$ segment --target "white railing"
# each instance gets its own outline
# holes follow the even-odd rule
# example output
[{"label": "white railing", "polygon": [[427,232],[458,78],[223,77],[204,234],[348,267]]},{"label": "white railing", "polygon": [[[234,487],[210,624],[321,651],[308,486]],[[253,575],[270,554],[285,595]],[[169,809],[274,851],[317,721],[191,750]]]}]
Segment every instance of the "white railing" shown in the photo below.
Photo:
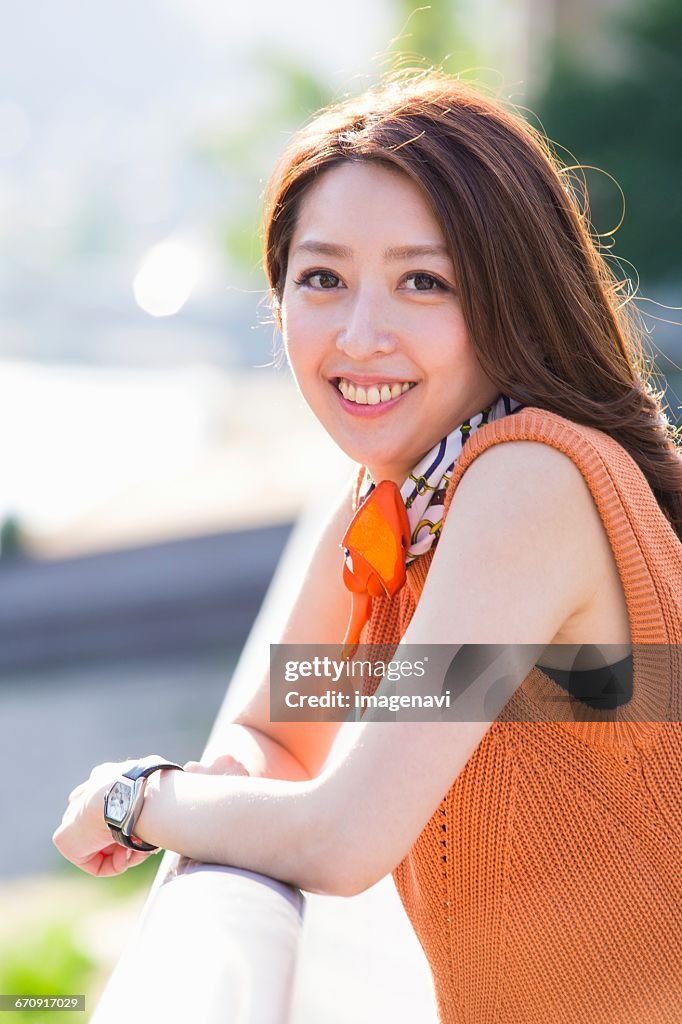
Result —
[{"label": "white railing", "polygon": [[[138,921],[91,1017],[91,1024],[120,1024],[123,1015],[160,1024],[349,1024],[389,1019],[393,1024],[428,1024],[435,1020],[430,974],[423,953],[399,903],[389,878],[353,899],[309,895],[271,878],[234,868],[195,863],[166,850]],[[256,680],[261,679],[272,636],[278,636],[306,563],[306,556],[329,510],[327,500],[308,510],[291,535],[259,615],[248,638],[205,749],[208,757],[225,751],[220,737]],[[351,739],[354,723],[343,724],[329,758],[337,757]],[[349,470],[340,465],[341,480]],[[299,943],[303,961],[297,966]]]},{"label": "white railing", "polygon": [[[175,1024],[286,1024],[289,1020],[298,944],[306,900],[298,889],[259,874],[230,867],[197,863],[165,850],[154,881],[135,928],[109,980],[91,1019],[92,1024],[120,1024],[122,1012],[134,1013],[135,1018]],[[269,645],[295,593],[306,554],[327,509],[314,505],[299,521],[288,542],[260,612],[247,640],[206,746],[205,754],[225,752],[220,736],[255,681],[262,677],[264,661],[269,655]]]}]

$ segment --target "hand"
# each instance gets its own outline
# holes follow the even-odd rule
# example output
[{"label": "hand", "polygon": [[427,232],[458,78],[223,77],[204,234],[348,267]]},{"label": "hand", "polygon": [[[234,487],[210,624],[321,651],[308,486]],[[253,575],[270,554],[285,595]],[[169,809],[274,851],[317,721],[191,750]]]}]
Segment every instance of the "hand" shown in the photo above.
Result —
[{"label": "hand", "polygon": [[248,776],[250,773],[242,763],[227,753],[216,757],[212,761],[200,762],[191,760],[186,762],[184,766],[185,771],[190,772],[208,774],[237,775]]},{"label": "hand", "polygon": [[55,846],[64,857],[87,873],[100,877],[108,877],[122,873],[128,868],[139,864],[156,851],[138,851],[130,850],[114,841],[110,830],[104,819],[104,796],[119,775],[137,764],[165,759],[156,754],[140,759],[131,759],[121,762],[104,762],[91,770],[89,779],[74,788],[68,796],[68,804],[60,825],[53,834],[52,840]]}]

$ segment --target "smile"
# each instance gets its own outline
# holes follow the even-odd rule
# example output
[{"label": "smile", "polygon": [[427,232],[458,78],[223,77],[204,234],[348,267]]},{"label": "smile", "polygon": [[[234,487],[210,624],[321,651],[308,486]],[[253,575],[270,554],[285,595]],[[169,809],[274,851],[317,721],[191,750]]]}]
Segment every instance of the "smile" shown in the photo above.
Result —
[{"label": "smile", "polygon": [[338,378],[334,383],[346,401],[359,405],[368,405],[373,406],[391,402],[416,385],[415,382],[395,382],[391,384],[386,383],[367,386],[357,385],[351,381],[344,378]]},{"label": "smile", "polygon": [[337,378],[330,382],[334,388],[343,408],[352,415],[364,418],[372,418],[387,412],[398,404],[407,392],[416,387],[416,382],[395,382],[391,384],[385,383],[365,386],[356,384],[344,378]]}]

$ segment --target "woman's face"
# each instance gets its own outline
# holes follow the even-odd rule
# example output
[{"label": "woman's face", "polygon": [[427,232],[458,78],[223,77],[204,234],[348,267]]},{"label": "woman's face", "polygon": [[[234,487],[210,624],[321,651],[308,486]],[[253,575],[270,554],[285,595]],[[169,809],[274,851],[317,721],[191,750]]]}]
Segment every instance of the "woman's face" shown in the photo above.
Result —
[{"label": "woman's face", "polygon": [[347,162],[325,172],[304,197],[291,243],[282,302],[282,329],[289,362],[303,397],[332,438],[354,460],[367,466],[375,480],[391,479],[400,487],[415,464],[446,434],[494,400],[499,392],[483,371],[477,359],[462,316],[453,267],[440,226],[418,188],[404,175],[377,164]]}]

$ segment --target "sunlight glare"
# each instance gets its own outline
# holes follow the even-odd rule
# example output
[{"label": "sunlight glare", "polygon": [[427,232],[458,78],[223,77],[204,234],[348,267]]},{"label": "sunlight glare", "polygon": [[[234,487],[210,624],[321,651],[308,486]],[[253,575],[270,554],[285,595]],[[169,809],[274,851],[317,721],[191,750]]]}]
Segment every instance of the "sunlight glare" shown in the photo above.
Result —
[{"label": "sunlight glare", "polygon": [[138,305],[146,312],[155,317],[173,316],[185,305],[199,277],[200,269],[200,261],[196,250],[184,242],[167,240],[152,247],[146,254],[133,282],[133,291]]}]

